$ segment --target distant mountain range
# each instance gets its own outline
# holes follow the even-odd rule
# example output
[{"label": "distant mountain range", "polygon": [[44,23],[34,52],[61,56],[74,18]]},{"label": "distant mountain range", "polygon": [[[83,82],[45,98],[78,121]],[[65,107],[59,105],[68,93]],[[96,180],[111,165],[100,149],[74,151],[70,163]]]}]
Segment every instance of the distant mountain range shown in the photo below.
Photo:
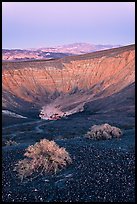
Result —
[{"label": "distant mountain range", "polygon": [[62,58],[66,56],[78,55],[88,53],[94,52],[96,51],[109,49],[117,47],[121,47],[121,45],[97,45],[86,43],[75,43],[71,44],[53,47],[34,48],[26,49],[3,49],[2,52],[2,60],[5,61],[12,61],[29,60],[46,59],[51,59]]}]

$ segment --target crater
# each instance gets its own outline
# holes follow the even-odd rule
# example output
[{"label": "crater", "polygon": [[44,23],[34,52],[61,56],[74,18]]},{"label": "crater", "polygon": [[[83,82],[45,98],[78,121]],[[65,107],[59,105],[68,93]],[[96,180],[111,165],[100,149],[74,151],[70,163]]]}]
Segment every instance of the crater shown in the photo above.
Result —
[{"label": "crater", "polygon": [[[75,113],[84,111],[88,103],[88,109],[92,109],[92,102],[93,102],[96,112],[100,111],[100,102],[111,97],[109,107],[113,108],[115,98],[116,94],[121,93],[132,84],[134,84],[135,79],[134,74],[135,67],[134,63],[135,55],[135,46],[133,45],[126,46],[102,51],[98,51],[94,53],[85,54],[77,56],[71,56],[49,61],[44,60],[17,62],[2,62],[2,83],[3,105],[3,109],[10,111],[28,118],[39,118],[47,120],[57,120],[63,117],[66,117]],[[103,111],[107,110],[106,106]]]}]

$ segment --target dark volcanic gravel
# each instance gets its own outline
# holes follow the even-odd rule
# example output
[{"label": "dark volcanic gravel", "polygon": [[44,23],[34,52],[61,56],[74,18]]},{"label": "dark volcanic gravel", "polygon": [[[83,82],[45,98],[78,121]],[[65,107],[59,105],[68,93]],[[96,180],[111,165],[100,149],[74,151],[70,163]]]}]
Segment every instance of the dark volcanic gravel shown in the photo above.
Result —
[{"label": "dark volcanic gravel", "polygon": [[59,140],[55,141],[61,146],[65,147],[70,154],[73,161],[73,163],[65,169],[53,176],[49,175],[39,175],[35,178],[27,179],[22,182],[18,179],[13,169],[15,164],[18,160],[23,158],[24,149],[28,146],[26,145],[22,145],[7,147],[3,147],[3,201],[6,202],[26,202],[52,202],[56,201],[65,202],[102,202],[135,202],[135,154],[133,146],[129,147],[129,149],[124,149],[116,148],[112,145],[110,149],[106,144],[111,141],[91,141],[87,139],[83,138],[73,138],[71,139]]}]

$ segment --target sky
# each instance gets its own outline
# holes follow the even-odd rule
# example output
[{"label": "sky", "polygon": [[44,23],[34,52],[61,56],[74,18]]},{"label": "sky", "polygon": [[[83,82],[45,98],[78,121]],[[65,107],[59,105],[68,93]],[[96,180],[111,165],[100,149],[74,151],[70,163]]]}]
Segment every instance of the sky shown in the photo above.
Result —
[{"label": "sky", "polygon": [[83,43],[98,44],[125,45],[127,45],[135,43],[135,2],[2,2],[2,47],[5,49],[10,49],[21,48],[19,49],[31,48],[50,47],[67,44],[85,42]]}]

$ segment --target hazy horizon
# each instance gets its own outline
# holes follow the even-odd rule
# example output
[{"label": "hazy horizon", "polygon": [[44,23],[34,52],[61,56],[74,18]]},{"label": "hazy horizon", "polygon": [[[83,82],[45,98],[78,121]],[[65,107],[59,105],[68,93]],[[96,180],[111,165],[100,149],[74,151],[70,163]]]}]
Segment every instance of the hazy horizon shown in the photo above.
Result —
[{"label": "hazy horizon", "polygon": [[133,45],[131,44],[124,45],[120,44],[122,45],[118,44],[120,45],[116,44],[118,45],[114,44],[113,45],[111,44],[95,44],[88,42],[90,43],[86,42],[72,42],[74,43],[63,44],[59,44],[54,46],[50,46],[36,47],[22,48],[1,48],[6,50],[7,49],[11,50],[18,49],[26,50],[25,49],[27,50],[32,49],[48,48],[55,48],[65,46],[70,46],[76,44],[83,44],[91,45],[95,46],[93,45],[97,46],[95,45],[109,46],[124,46]]},{"label": "hazy horizon", "polygon": [[135,44],[135,2],[2,2],[2,49],[24,49],[46,47],[55,47],[69,44],[78,43],[83,43],[109,45],[120,45],[124,46],[126,45]]},{"label": "hazy horizon", "polygon": [[[62,45],[49,46],[45,47],[47,46],[40,47],[36,47],[22,48],[1,48],[4,50],[27,50],[31,49],[29,50],[34,49],[39,49],[46,48],[44,49],[48,48],[46,49],[51,48],[55,48],[63,46],[71,45],[79,43],[77,44],[84,44],[82,43],[86,44],[83,42],[78,42],[80,43],[76,42],[73,42],[75,43],[61,44]],[[132,45],[136,44],[134,43],[123,45],[122,44],[120,45],[116,44],[118,45],[114,44],[113,45],[111,44],[99,44],[85,43],[88,44],[93,45],[97,46],[96,45],[108,46],[112,46],[116,47],[114,46],[118,47],[116,46],[121,47]]]}]

